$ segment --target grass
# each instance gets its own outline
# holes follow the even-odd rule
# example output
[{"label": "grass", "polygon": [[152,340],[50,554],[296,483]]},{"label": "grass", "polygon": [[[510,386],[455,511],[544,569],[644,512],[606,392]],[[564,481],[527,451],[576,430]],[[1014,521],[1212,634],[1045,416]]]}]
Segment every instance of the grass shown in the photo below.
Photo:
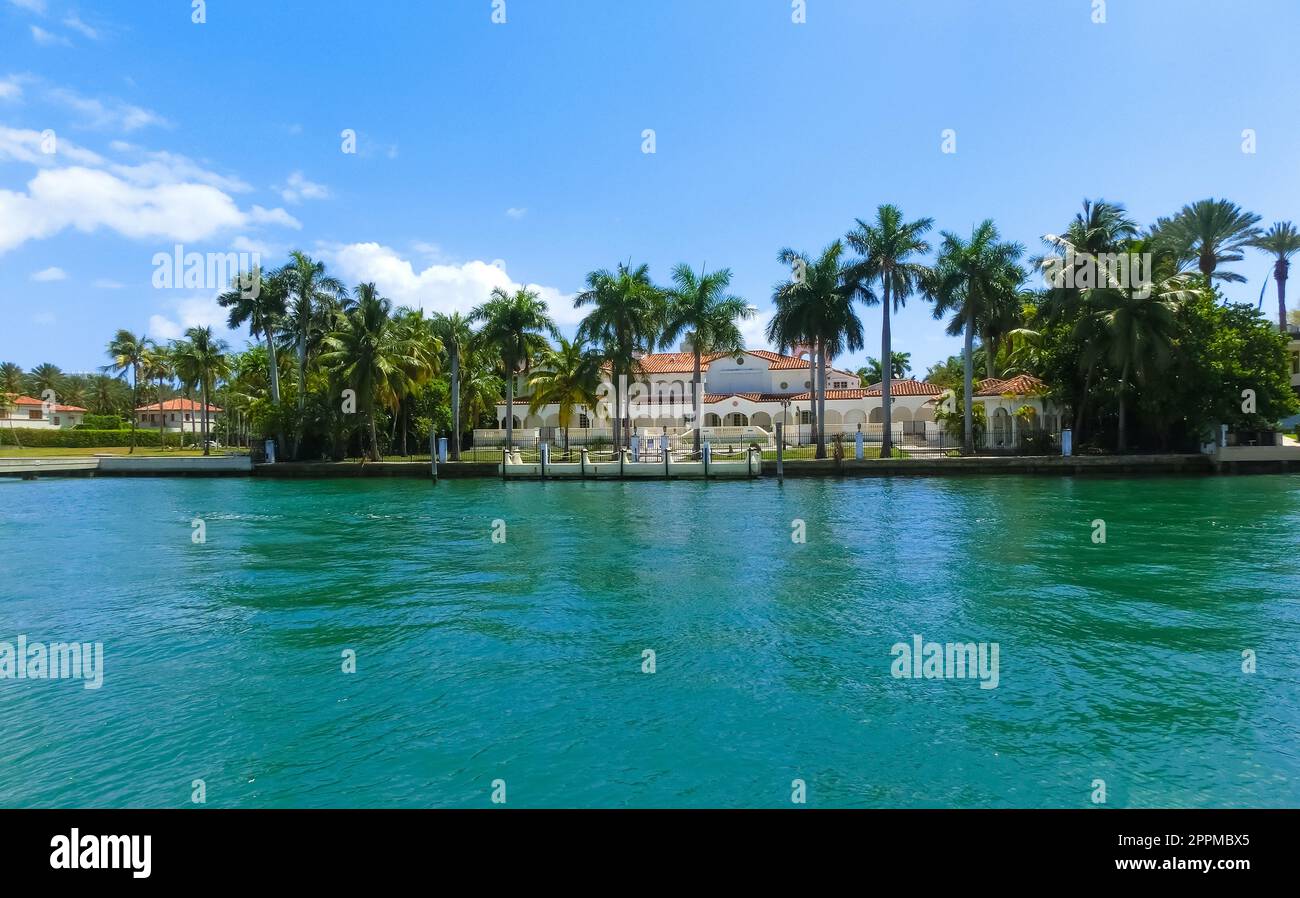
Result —
[{"label": "grass", "polygon": [[[86,457],[103,454],[120,455],[127,455],[130,451],[128,447],[76,448],[48,447],[20,447],[5,445],[0,447],[0,458],[76,457]],[[198,449],[189,449],[181,450],[174,448],[169,449],[137,447],[133,456],[162,457],[183,457],[202,456],[202,451]],[[224,454],[224,450],[213,450],[214,455]]]}]

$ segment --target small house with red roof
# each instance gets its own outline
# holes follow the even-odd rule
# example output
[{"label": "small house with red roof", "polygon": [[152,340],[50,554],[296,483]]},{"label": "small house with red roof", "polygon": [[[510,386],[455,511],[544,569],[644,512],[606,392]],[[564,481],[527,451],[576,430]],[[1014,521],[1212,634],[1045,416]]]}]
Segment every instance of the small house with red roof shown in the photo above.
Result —
[{"label": "small house with red roof", "polygon": [[61,404],[53,401],[49,402],[23,395],[6,394],[0,397],[0,426],[39,429],[70,429],[83,422],[87,409],[78,406]]},{"label": "small house with red roof", "polygon": [[[202,422],[203,404],[188,398],[175,398],[138,407],[135,411],[137,426],[146,429],[163,429],[168,432],[202,433]],[[208,411],[208,426],[210,434],[215,428],[216,422],[223,413],[223,409],[210,404],[206,407]]]}]

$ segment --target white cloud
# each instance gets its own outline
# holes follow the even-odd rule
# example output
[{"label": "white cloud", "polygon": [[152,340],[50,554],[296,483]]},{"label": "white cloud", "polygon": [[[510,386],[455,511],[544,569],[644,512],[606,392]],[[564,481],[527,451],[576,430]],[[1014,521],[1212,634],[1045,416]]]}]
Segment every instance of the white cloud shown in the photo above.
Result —
[{"label": "white cloud", "polygon": [[50,267],[34,273],[30,276],[30,280],[37,282],[52,282],[66,280],[67,276],[66,272],[62,269],[58,267]]},{"label": "white cloud", "polygon": [[106,289],[115,290],[122,289],[126,286],[119,282],[109,279],[98,279],[93,282],[92,286],[97,289]]},{"label": "white cloud", "polygon": [[301,203],[305,199],[326,199],[331,194],[325,185],[313,182],[307,179],[301,171],[295,171],[288,177],[286,186],[279,188],[281,196],[285,202],[293,204]]},{"label": "white cloud", "polygon": [[63,20],[64,25],[80,33],[87,38],[94,40],[98,40],[100,36],[99,31],[82,21],[76,13],[69,13]]},{"label": "white cloud", "polygon": [[70,46],[70,42],[66,38],[48,31],[36,25],[30,25],[30,31],[33,39],[38,45],[45,46]]},{"label": "white cloud", "polygon": [[82,126],[93,129],[130,132],[146,126],[164,126],[169,123],[160,115],[144,108],[115,99],[107,101],[83,96],[67,88],[54,88],[47,92],[48,99],[72,110],[80,115]]},{"label": "white cloud", "polygon": [[510,277],[503,262],[470,261],[459,264],[431,264],[417,272],[411,262],[400,257],[394,250],[376,243],[354,243],[346,245],[324,248],[320,254],[329,260],[339,276],[349,285],[373,281],[384,295],[395,303],[434,312],[469,311],[486,300],[493,288],[518,289],[523,286],[536,291],[548,305],[551,316],[561,328],[570,329],[582,318],[582,312],[573,308],[573,294],[567,294],[557,288],[517,282]]},{"label": "white cloud", "polygon": [[228,312],[217,303],[215,294],[206,293],[181,297],[167,302],[166,314],[155,314],[150,317],[147,328],[148,335],[156,339],[165,340],[180,340],[189,327],[212,327],[216,336],[227,341],[236,336],[226,328]]},{"label": "white cloud", "polygon": [[40,15],[44,14],[46,10],[46,5],[45,0],[9,0],[11,5],[20,9]]},{"label": "white cloud", "polygon": [[522,208],[512,207],[506,210],[506,216],[512,219],[517,220],[522,219],[527,214],[528,210],[527,208]]},{"label": "white cloud", "polygon": [[[24,162],[41,168],[23,192],[0,189],[0,254],[29,240],[46,238],[71,227],[89,233],[103,227],[133,239],[163,238],[172,243],[204,240],[221,233],[264,225],[301,229],[301,223],[282,208],[268,209],[258,205],[242,211],[228,192],[247,187],[241,180],[212,173],[182,155],[142,152],[143,163],[128,165],[110,162],[99,155],[60,137],[55,154],[42,154],[40,132],[0,127],[0,161]],[[117,149],[135,149],[119,143]]]},{"label": "white cloud", "polygon": [[0,101],[10,101],[20,99],[23,92],[20,79],[16,75],[11,75],[0,79]]}]

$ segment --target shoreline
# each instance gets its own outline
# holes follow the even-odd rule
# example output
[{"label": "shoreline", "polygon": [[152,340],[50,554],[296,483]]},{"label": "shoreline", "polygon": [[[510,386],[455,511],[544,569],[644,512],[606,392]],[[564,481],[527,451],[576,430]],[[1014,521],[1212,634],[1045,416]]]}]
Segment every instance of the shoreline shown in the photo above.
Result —
[{"label": "shoreline", "polygon": [[[1077,476],[1222,475],[1300,473],[1300,459],[1217,459],[1206,454],[1165,454],[1110,456],[1021,456],[918,459],[793,459],[783,462],[783,476],[796,479],[816,477],[847,478],[894,476],[969,476],[994,475]],[[0,454],[0,476],[27,480],[48,477],[251,477],[281,479],[341,479],[381,477],[435,480],[428,461],[394,462],[284,462],[254,465],[247,456],[172,458],[147,457],[127,458],[78,457],[5,458]],[[503,479],[498,462],[461,462],[438,464],[437,479]],[[761,479],[778,480],[775,460],[763,461]],[[536,477],[510,477],[510,481],[544,479]],[[585,480],[620,480],[616,477],[589,477]],[[660,481],[666,478],[621,478]],[[543,478],[568,481],[580,478]]]}]

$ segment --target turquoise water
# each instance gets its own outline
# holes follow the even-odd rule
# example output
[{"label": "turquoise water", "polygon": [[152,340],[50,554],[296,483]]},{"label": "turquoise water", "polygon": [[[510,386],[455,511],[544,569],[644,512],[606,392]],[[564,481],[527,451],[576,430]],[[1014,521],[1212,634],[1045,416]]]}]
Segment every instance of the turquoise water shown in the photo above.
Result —
[{"label": "turquoise water", "polygon": [[[493,780],[505,780],[508,806],[790,806],[792,779],[805,780],[809,806],[1090,806],[1094,779],[1105,779],[1108,806],[1300,806],[1300,477],[1172,479],[939,478],[713,483],[553,483],[120,479],[0,481],[0,640],[103,642],[103,688],[62,680],[0,680],[0,806],[189,806],[193,779],[204,779],[208,807],[490,806]],[[999,644],[999,685],[983,690],[976,679],[894,679],[891,646],[912,639]],[[191,542],[193,518],[204,519],[207,543]],[[1106,521],[1107,543],[1093,544],[1092,520]],[[357,672],[341,672],[343,650],[356,651]],[[806,544],[791,541],[793,519],[805,522]],[[1256,652],[1257,672],[1241,671],[1245,649]],[[643,673],[643,650],[655,651],[655,673]],[[494,519],[505,522],[505,543],[492,542]]]}]

